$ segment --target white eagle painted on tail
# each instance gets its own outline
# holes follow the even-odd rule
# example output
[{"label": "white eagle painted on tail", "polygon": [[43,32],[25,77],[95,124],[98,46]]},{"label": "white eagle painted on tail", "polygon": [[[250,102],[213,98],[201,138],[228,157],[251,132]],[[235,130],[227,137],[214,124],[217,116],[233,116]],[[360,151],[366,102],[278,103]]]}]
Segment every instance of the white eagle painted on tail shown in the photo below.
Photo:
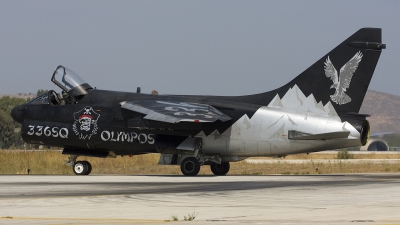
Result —
[{"label": "white eagle painted on tail", "polygon": [[363,56],[360,50],[340,69],[340,74],[338,77],[337,71],[328,57],[325,63],[325,75],[333,81],[333,85],[329,88],[336,88],[334,95],[330,95],[332,101],[340,105],[345,104],[351,102],[351,98],[345,93],[347,88],[349,88],[352,77],[358,66]]}]

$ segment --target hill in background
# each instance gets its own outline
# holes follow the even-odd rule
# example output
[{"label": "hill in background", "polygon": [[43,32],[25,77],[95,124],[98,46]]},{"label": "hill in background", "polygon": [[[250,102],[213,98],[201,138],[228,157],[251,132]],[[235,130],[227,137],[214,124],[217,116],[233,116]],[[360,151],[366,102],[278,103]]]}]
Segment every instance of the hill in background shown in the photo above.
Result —
[{"label": "hill in background", "polygon": [[367,119],[370,123],[371,127],[371,132],[375,133],[380,132],[395,132],[400,133],[400,125],[399,121],[400,111],[400,96],[374,91],[369,90],[367,93],[359,113],[372,115]]}]

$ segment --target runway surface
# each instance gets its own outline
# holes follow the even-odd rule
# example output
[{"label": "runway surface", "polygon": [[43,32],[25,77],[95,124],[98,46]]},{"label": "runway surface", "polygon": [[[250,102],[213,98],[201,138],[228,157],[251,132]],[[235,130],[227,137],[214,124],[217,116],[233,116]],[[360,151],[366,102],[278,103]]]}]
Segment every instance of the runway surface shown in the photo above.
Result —
[{"label": "runway surface", "polygon": [[[344,164],[342,163],[351,164],[367,164],[365,163],[374,164],[379,164],[383,163],[392,164],[398,164],[400,163],[400,159],[348,159],[344,160],[334,159],[313,159],[312,161],[313,163],[324,164]],[[253,164],[269,164],[278,163],[297,164],[305,164],[310,163],[312,162],[308,159],[248,159],[244,160],[248,163]]]},{"label": "runway surface", "polygon": [[[0,224],[198,224],[348,224],[400,224],[400,174],[354,174],[350,175],[264,176],[209,176],[185,177],[180,175],[166,176],[66,176],[6,175],[0,176]],[[181,221],[185,217],[196,216],[195,221]],[[170,221],[176,218],[180,221]]]}]

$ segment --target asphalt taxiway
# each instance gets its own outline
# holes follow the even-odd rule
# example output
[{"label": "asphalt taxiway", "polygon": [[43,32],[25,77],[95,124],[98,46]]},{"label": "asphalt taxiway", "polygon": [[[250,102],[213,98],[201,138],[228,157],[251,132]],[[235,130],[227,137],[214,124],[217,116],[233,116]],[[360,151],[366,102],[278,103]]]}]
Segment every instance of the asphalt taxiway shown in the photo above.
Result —
[{"label": "asphalt taxiway", "polygon": [[[26,175],[0,175],[0,224],[198,224],[354,224],[400,224],[400,174],[345,174],[347,175],[269,176],[208,176],[186,177],[179,175],[167,176],[163,175],[141,176],[50,176]],[[197,217],[192,221],[181,221],[192,216]],[[180,221],[170,221],[175,218]]]}]

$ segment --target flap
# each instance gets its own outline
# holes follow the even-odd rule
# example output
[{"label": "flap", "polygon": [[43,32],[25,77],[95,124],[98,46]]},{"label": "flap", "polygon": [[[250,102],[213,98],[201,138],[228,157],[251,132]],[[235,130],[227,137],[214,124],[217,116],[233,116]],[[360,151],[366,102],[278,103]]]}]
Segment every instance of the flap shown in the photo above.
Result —
[{"label": "flap", "polygon": [[171,123],[176,123],[184,121],[187,122],[214,122],[220,120],[224,122],[232,119],[231,118],[210,105],[194,103],[175,101],[147,100],[136,100],[134,101],[120,102],[122,108],[141,113],[146,115],[144,119],[152,120]]}]

